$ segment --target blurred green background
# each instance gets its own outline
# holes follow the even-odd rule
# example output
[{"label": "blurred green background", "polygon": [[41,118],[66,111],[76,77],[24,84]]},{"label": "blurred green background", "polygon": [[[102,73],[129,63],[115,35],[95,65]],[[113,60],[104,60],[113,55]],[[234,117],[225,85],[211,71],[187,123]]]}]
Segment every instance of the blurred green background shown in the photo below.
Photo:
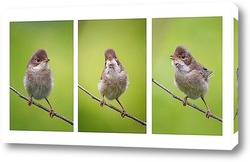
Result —
[{"label": "blurred green background", "polygon": [[[234,76],[234,115],[237,111],[238,105],[238,89],[237,76],[236,72],[238,67],[238,20],[234,19],[234,73],[235,71]],[[234,132],[237,132],[238,130],[238,114],[235,118],[234,123]]]},{"label": "blurred green background", "polygon": [[[56,113],[58,113],[67,118],[73,121],[73,21],[39,21],[35,22],[10,22],[10,85],[23,94],[28,97],[28,94],[24,87],[23,80],[25,73],[27,63],[30,58],[37,49],[41,48],[45,49],[50,60],[50,67],[52,71],[54,79],[54,87],[49,97],[48,98]],[[48,113],[34,106],[28,106],[27,102],[11,91],[10,94],[10,130],[28,130],[51,131],[73,131],[73,126],[56,117],[52,119],[50,118]],[[38,101],[34,99],[34,101],[39,103],[48,108],[49,107],[45,99],[40,100]]]},{"label": "blurred green background", "polygon": [[[195,17],[193,18],[165,18],[153,19],[153,33],[152,37],[153,45],[152,49],[153,51],[152,61],[153,67],[153,78],[155,79],[181,98],[185,98],[185,94],[178,89],[174,84],[174,69],[171,64],[170,55],[172,55],[178,45],[184,45],[198,61],[210,70],[215,71],[209,81],[209,90],[205,98],[208,105],[210,107],[211,113],[219,117],[222,117],[222,17]],[[203,135],[222,135],[222,123],[211,118],[207,119],[204,114],[188,106],[184,107],[181,102],[175,99],[170,95],[165,92],[153,83],[153,93],[152,100],[153,108],[152,112],[153,118],[152,124],[153,126],[152,131],[156,134],[180,134]],[[195,104],[205,110],[205,106],[200,98],[196,100],[189,99],[188,101]]]},{"label": "blurred green background", "polygon": [[[78,33],[79,39],[78,50],[78,83],[100,99],[101,97],[97,87],[100,80],[101,74],[104,68],[104,51],[108,48],[113,48],[116,52],[118,58],[125,68],[129,76],[129,84],[128,88],[119,99],[123,105],[128,114],[130,114],[146,122],[146,19],[122,19],[118,20],[114,19],[115,20],[84,20],[78,22]],[[79,101],[78,110],[78,130],[81,132],[105,132],[128,133],[146,133],[146,127],[126,117],[122,118],[119,113],[105,106],[104,107],[100,107],[98,102],[94,100],[80,89],[78,92],[78,103]],[[121,109],[116,100],[110,101],[105,98],[105,101]]]}]

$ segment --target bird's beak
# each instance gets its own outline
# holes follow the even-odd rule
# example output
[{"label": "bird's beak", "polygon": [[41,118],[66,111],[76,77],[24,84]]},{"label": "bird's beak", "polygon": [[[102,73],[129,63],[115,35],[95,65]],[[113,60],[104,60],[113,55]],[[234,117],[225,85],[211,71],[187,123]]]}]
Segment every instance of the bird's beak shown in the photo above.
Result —
[{"label": "bird's beak", "polygon": [[109,61],[112,61],[113,59],[112,55],[111,57],[110,55],[108,58]]},{"label": "bird's beak", "polygon": [[178,57],[174,57],[172,54],[170,57],[171,60],[176,61],[174,60],[179,60],[179,58]]},{"label": "bird's beak", "polygon": [[50,61],[50,59],[46,58],[45,61],[46,63]]}]

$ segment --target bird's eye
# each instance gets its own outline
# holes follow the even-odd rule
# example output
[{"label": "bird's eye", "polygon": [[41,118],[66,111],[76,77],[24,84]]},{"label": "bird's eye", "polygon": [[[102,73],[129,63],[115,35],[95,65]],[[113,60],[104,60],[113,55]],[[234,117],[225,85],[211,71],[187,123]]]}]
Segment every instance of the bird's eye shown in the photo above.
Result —
[{"label": "bird's eye", "polygon": [[187,57],[184,55],[182,55],[181,58],[184,59]]},{"label": "bird's eye", "polygon": [[38,62],[39,64],[40,60],[39,57],[38,59],[37,57],[36,62]]}]

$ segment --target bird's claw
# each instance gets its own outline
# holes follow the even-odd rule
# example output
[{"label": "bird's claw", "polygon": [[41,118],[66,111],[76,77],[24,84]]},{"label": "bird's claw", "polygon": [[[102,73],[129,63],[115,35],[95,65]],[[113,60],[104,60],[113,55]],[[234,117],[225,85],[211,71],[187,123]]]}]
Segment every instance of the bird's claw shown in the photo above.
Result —
[{"label": "bird's claw", "polygon": [[124,118],[126,115],[126,111],[123,109],[121,113],[121,117]]},{"label": "bird's claw", "polygon": [[28,105],[31,106],[32,102],[33,102],[31,97],[29,100],[28,98]]},{"label": "bird's claw", "polygon": [[54,109],[51,109],[49,113],[50,117],[53,118],[55,114]]},{"label": "bird's claw", "polygon": [[100,102],[100,105],[102,108],[105,103],[103,98]]},{"label": "bird's claw", "polygon": [[183,102],[183,106],[186,106],[187,104],[187,98],[186,97],[184,98],[182,104]]},{"label": "bird's claw", "polygon": [[207,119],[208,118],[212,115],[211,114],[210,110],[206,110],[206,111],[205,115]]}]

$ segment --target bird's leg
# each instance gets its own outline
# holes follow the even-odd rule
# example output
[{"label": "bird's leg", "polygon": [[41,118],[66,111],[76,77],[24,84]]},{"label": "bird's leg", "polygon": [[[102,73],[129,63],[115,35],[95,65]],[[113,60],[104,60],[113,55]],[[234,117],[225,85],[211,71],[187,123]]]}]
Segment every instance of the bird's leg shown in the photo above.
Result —
[{"label": "bird's leg", "polygon": [[186,96],[183,100],[183,106],[186,106],[187,104],[187,100],[188,96]]},{"label": "bird's leg", "polygon": [[206,107],[206,111],[205,115],[208,119],[211,115],[211,113],[209,108],[208,105],[207,105],[205,100],[204,97],[201,97],[201,98],[203,101]]},{"label": "bird's leg", "polygon": [[126,112],[124,108],[118,99],[116,99],[116,100],[122,108],[121,117],[125,118],[124,117],[126,116]]},{"label": "bird's leg", "polygon": [[52,119],[55,114],[54,110],[51,105],[48,99],[46,98],[45,98],[50,107],[50,111],[49,114]]},{"label": "bird's leg", "polygon": [[30,107],[33,101],[32,98],[32,94],[28,100],[28,104]]},{"label": "bird's leg", "polygon": [[105,103],[104,99],[104,95],[103,94],[101,101],[100,100],[100,105],[102,108]]}]

